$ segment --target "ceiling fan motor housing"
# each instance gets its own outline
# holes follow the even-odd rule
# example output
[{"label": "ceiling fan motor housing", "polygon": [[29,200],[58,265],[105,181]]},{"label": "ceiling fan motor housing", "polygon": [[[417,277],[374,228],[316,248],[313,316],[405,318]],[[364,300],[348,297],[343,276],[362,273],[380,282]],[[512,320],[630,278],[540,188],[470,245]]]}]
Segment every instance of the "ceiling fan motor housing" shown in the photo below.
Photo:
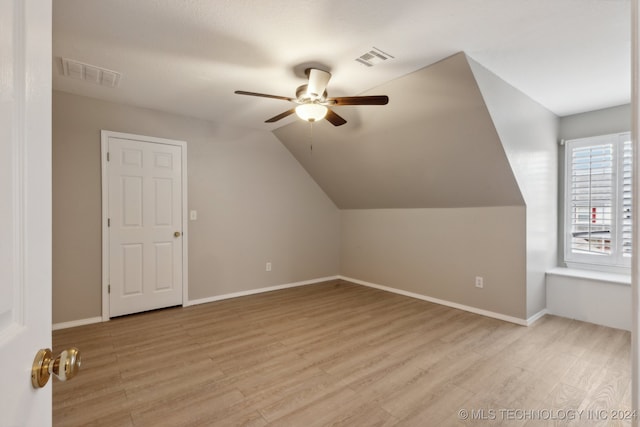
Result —
[{"label": "ceiling fan motor housing", "polygon": [[322,102],[327,98],[327,91],[325,90],[321,96],[314,96],[309,94],[308,89],[309,85],[305,84],[298,87],[296,91],[296,97],[298,102],[302,103],[306,103],[311,101],[315,101]]}]

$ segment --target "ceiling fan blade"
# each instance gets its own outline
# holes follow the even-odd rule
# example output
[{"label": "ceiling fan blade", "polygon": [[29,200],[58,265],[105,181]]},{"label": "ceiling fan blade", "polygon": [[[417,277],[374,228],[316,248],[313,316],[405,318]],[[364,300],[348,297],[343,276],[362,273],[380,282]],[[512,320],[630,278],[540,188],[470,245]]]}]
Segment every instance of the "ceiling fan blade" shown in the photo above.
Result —
[{"label": "ceiling fan blade", "polygon": [[329,72],[317,69],[310,68],[308,71],[309,82],[307,88],[307,92],[310,96],[314,98],[318,98],[322,96],[325,92],[326,88],[331,77],[331,75]]},{"label": "ceiling fan blade", "polygon": [[347,123],[347,121],[332,110],[330,109],[329,108],[325,117],[327,121],[329,121],[332,125],[336,126],[340,126],[346,123]]},{"label": "ceiling fan blade", "polygon": [[330,98],[325,101],[330,105],[340,106],[347,105],[386,105],[389,100],[388,96],[384,95],[378,95],[374,96],[364,96],[342,97]]},{"label": "ceiling fan blade", "polygon": [[259,93],[251,92],[236,90],[234,93],[236,94],[252,96],[269,98],[288,101],[294,102],[297,101],[293,98],[286,97],[282,96],[272,95]]},{"label": "ceiling fan blade", "polygon": [[295,112],[295,108],[293,108],[275,116],[265,121],[265,123],[272,123],[280,120],[294,113]]}]

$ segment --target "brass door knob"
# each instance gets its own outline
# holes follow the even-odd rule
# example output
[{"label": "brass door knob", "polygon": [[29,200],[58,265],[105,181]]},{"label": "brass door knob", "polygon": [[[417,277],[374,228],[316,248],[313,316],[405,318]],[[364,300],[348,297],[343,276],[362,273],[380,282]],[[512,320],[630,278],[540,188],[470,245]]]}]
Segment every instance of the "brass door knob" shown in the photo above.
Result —
[{"label": "brass door knob", "polygon": [[174,237],[176,237],[176,238],[181,236],[181,232],[180,231],[176,231],[175,233],[174,231]]},{"label": "brass door knob", "polygon": [[34,388],[41,388],[45,386],[52,374],[62,381],[70,380],[76,375],[80,368],[81,364],[81,357],[78,349],[72,347],[62,352],[54,359],[52,359],[52,353],[50,349],[42,349],[37,353],[32,366],[32,375],[31,373],[32,384]]}]

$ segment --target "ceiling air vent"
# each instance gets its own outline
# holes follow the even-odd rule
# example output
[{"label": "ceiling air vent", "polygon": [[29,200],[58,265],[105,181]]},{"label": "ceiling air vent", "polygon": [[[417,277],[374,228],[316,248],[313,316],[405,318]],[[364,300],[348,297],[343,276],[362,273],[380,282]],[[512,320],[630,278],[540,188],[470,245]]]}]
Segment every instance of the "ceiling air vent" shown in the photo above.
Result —
[{"label": "ceiling air vent", "polygon": [[82,80],[104,86],[113,88],[118,86],[121,78],[121,73],[92,65],[72,60],[66,58],[62,58],[63,71],[63,75],[69,77]]},{"label": "ceiling air vent", "polygon": [[379,64],[390,59],[394,59],[393,56],[373,46],[373,48],[359,57],[354,60],[366,66],[371,67],[375,65]]}]

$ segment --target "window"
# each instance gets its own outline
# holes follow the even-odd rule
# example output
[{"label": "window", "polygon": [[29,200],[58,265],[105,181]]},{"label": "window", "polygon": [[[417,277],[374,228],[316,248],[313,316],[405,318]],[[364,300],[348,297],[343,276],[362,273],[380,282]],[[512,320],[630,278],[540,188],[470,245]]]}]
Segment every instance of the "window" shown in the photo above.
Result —
[{"label": "window", "polygon": [[569,263],[591,264],[603,266],[622,267],[629,267],[631,258],[631,236],[632,208],[631,200],[632,148],[630,133],[622,133],[567,141],[566,146],[565,205],[565,261]]}]

